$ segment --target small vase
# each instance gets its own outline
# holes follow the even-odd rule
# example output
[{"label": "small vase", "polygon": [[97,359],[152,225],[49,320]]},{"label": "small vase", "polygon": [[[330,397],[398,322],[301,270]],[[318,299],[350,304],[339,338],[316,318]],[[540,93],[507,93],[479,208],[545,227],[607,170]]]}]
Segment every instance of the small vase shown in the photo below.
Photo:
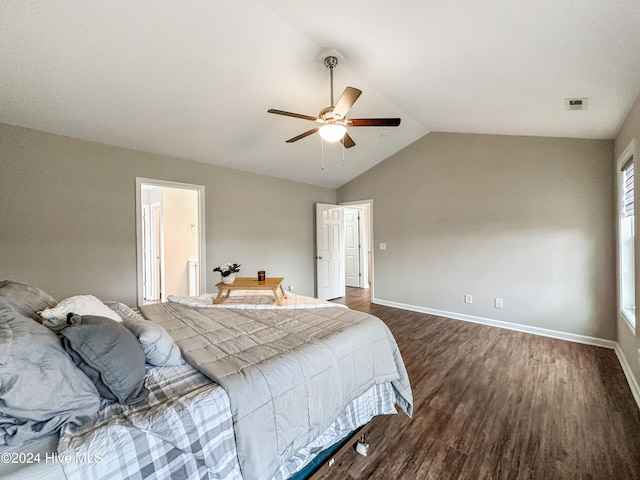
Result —
[{"label": "small vase", "polygon": [[225,284],[232,284],[235,280],[235,274],[229,274],[231,275],[223,276],[222,278],[222,282]]}]

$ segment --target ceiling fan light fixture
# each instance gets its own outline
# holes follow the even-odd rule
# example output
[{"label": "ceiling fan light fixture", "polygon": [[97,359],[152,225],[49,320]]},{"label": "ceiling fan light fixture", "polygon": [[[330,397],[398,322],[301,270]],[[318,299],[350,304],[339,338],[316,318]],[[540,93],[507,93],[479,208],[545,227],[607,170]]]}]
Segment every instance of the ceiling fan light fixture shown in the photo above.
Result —
[{"label": "ceiling fan light fixture", "polygon": [[269,109],[268,113],[277,114],[315,122],[318,126],[287,140],[286,143],[293,143],[318,132],[323,141],[332,142],[340,141],[345,149],[351,148],[356,145],[347,131],[346,126],[353,127],[396,127],[400,125],[401,118],[347,118],[347,114],[362,93],[359,89],[347,85],[337,102],[334,102],[333,71],[338,63],[338,56],[330,55],[325,58],[324,62],[330,73],[330,106],[322,109],[317,117],[274,109]]},{"label": "ceiling fan light fixture", "polygon": [[318,131],[323,140],[330,142],[335,142],[341,140],[344,136],[347,130],[345,126],[343,125],[332,123],[334,124],[327,124],[321,127]]}]

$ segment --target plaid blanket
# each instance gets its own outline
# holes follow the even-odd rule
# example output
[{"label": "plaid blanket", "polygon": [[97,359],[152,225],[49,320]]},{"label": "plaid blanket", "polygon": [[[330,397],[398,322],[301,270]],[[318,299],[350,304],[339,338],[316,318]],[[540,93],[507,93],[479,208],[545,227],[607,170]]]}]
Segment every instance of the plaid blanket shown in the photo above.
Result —
[{"label": "plaid blanket", "polygon": [[[186,363],[179,367],[158,368],[148,367],[147,384],[150,390],[149,401],[137,406],[125,406],[104,400],[97,418],[80,428],[63,427],[56,460],[60,463],[68,479],[219,479],[238,480],[242,479],[238,464],[228,399],[223,389]],[[324,433],[284,462],[274,476],[272,480],[285,480],[309,462],[320,452],[367,422],[376,415],[395,414],[396,395],[390,382],[373,387],[347,406]]]},{"label": "plaid blanket", "polygon": [[126,406],[104,400],[97,416],[81,427],[65,426],[61,432],[57,459],[61,464],[68,479],[110,480],[115,479],[242,479],[237,458],[229,400],[224,389],[186,363],[176,367],[148,367],[146,385],[150,392],[148,400],[138,405]]}]

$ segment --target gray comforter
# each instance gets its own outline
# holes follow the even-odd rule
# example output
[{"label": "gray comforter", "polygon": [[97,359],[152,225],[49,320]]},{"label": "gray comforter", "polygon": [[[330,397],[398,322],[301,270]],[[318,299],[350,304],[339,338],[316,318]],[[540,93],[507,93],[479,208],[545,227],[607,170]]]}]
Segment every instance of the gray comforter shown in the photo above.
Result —
[{"label": "gray comforter", "polygon": [[242,310],[221,308],[191,308],[174,302],[140,307],[145,317],[162,325],[172,335],[188,362],[224,387],[230,399],[239,460],[243,476],[247,480],[271,478],[282,461],[325,431],[335,416],[353,400],[375,384],[391,382],[397,394],[397,403],[410,417],[412,413],[412,395],[407,373],[395,341],[387,326],[376,317],[344,308]]}]

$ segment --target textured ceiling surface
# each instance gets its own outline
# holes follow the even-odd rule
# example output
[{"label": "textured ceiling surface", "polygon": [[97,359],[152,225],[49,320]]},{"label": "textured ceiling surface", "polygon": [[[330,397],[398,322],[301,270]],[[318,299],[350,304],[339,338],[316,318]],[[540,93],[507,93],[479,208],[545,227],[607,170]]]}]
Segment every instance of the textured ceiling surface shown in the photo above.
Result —
[{"label": "textured ceiling surface", "polygon": [[[310,2],[239,0],[231,2],[192,0],[83,1],[3,0],[0,4],[0,121],[78,138],[336,188],[432,131],[613,139],[640,89],[640,2],[634,0],[535,1],[411,0],[396,2],[363,0]],[[336,98],[348,84],[364,92],[349,114],[353,117],[402,117],[400,128],[350,128],[356,147],[346,150],[335,144],[323,144],[317,134],[288,145],[284,141],[315,126],[309,121],[267,114],[270,107],[314,116],[329,103],[329,74],[321,59],[329,48],[338,52],[341,60],[335,71]],[[567,97],[588,97],[588,110],[578,112],[564,110]]]}]

